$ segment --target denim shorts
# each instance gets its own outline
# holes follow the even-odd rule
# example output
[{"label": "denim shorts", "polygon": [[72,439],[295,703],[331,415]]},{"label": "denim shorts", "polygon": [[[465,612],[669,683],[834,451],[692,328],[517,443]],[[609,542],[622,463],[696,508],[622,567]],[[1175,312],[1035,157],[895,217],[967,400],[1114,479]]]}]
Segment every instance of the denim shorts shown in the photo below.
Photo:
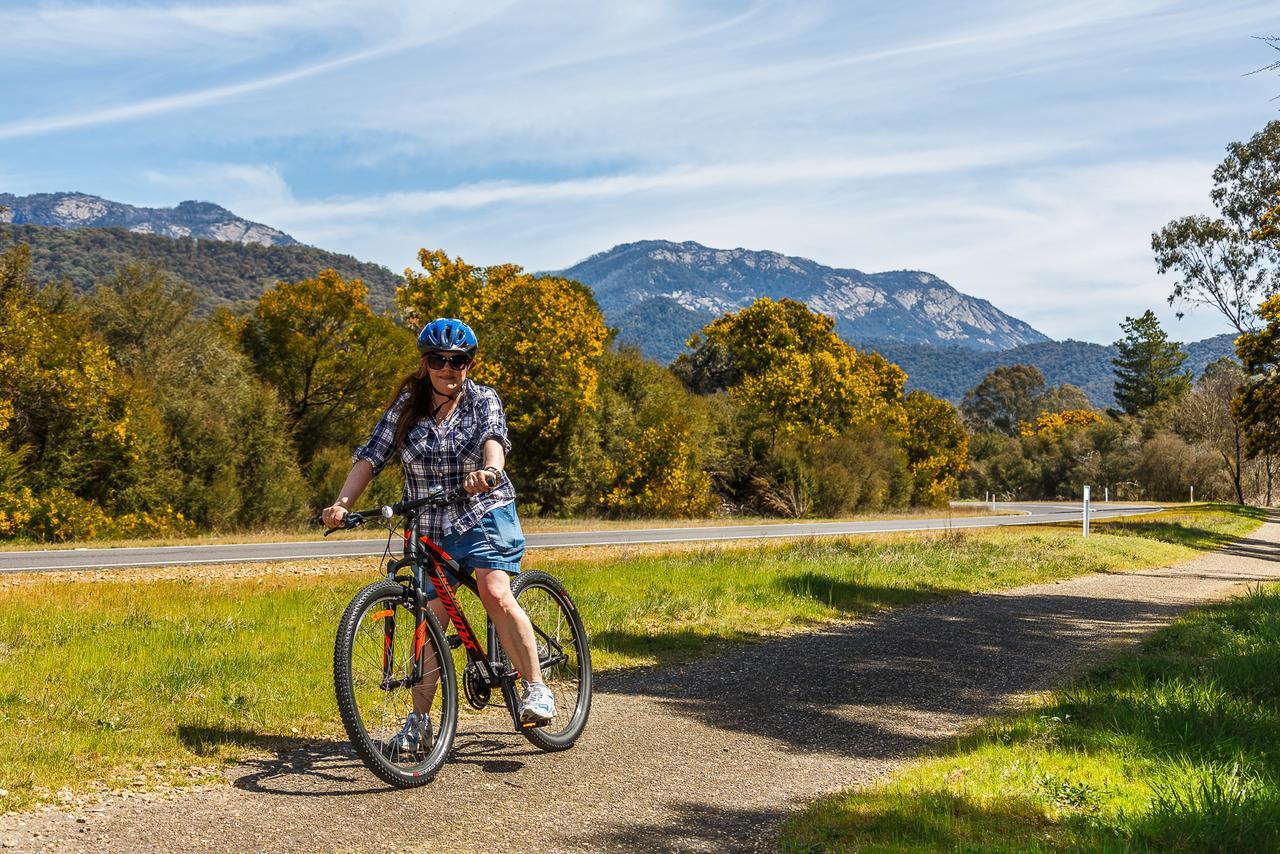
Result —
[{"label": "denim shorts", "polygon": [[[525,551],[525,540],[514,502],[493,509],[486,513],[477,524],[470,529],[461,533],[448,533],[439,544],[459,565],[465,574],[473,574],[476,568],[500,569],[513,575],[519,573],[521,560]],[[427,599],[436,599],[434,591],[428,583],[427,588]],[[450,578],[456,588],[457,580]]]}]

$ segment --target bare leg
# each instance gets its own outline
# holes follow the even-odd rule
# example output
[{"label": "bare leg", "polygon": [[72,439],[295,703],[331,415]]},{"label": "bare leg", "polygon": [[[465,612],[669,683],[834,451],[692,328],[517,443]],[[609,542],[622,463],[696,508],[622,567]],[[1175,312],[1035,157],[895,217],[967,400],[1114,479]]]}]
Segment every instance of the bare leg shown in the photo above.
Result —
[{"label": "bare leg", "polygon": [[[429,646],[423,663],[423,679],[412,689],[413,708],[416,713],[422,714],[429,711],[439,682],[441,663],[437,660],[434,648]],[[442,628],[447,629],[449,625],[449,619],[442,602],[437,598],[429,601],[428,606],[435,615]]]},{"label": "bare leg", "polygon": [[503,649],[507,651],[512,663],[526,682],[542,682],[542,676],[536,650],[536,644],[531,622],[512,594],[510,574],[505,571],[478,567],[475,572],[479,595],[487,613],[493,622]]}]

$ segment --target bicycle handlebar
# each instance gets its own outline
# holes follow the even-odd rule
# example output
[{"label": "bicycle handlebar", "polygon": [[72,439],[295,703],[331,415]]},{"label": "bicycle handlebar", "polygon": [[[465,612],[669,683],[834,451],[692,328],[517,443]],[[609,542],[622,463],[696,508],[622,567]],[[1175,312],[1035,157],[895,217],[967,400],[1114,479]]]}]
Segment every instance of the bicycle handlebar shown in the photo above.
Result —
[{"label": "bicycle handlebar", "polygon": [[324,537],[337,531],[352,529],[364,523],[368,517],[379,515],[388,520],[400,515],[405,515],[426,506],[442,506],[459,500],[468,494],[463,486],[448,491],[436,486],[424,497],[366,509],[349,511],[343,518],[341,523],[338,527],[326,529]]}]

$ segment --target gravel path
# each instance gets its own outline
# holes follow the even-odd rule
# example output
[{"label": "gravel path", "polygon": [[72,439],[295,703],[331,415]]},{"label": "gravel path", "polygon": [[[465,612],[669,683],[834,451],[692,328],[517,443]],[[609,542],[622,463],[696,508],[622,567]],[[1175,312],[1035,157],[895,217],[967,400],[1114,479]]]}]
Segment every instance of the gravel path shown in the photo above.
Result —
[{"label": "gravel path", "polygon": [[768,849],[778,819],[815,795],[875,780],[928,746],[1029,692],[1048,688],[1074,670],[1168,622],[1191,606],[1230,595],[1248,583],[1280,578],[1280,523],[1270,522],[1231,546],[1178,567],[1123,574],[1105,574],[901,609],[870,620],[751,646],[678,668],[599,679],[592,719],[580,744],[564,754],[540,754],[519,737],[479,720],[458,737],[456,758],[428,787],[408,792],[388,790],[339,744],[300,743],[230,772],[232,784],[167,795],[112,795],[96,807],[74,811],[54,809],[0,819],[0,845],[19,850],[242,851],[633,851],[711,851]]}]

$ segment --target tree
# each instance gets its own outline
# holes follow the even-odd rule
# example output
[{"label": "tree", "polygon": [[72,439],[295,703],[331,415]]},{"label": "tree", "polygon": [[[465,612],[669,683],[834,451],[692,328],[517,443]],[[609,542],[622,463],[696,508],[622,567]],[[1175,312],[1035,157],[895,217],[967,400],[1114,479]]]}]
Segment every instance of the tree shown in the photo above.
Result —
[{"label": "tree", "polygon": [[168,459],[181,474],[167,498],[180,513],[207,529],[282,524],[297,518],[304,504],[304,488],[284,410],[275,394],[254,376],[248,360],[214,323],[194,316],[200,298],[152,264],[133,264],[120,267],[112,276],[99,281],[93,294],[84,301],[84,314],[109,347],[112,358],[149,392],[166,428]]},{"label": "tree", "polygon": [[1064,383],[1046,390],[1039,400],[1039,408],[1042,413],[1057,413],[1087,410],[1092,409],[1092,404],[1085,392],[1076,386],[1068,383]]},{"label": "tree", "polygon": [[974,431],[994,430],[1009,435],[1016,435],[1020,423],[1033,419],[1040,410],[1040,402],[1045,390],[1045,378],[1039,368],[1029,365],[1020,364],[998,367],[988,373],[980,383],[965,394],[961,407],[965,423]]},{"label": "tree", "polygon": [[1280,120],[1274,120],[1246,143],[1231,142],[1227,156],[1214,171],[1211,197],[1221,216],[1190,216],[1173,221],[1151,236],[1158,272],[1179,275],[1169,298],[1169,304],[1204,305],[1218,310],[1240,333],[1254,329],[1259,321],[1254,306],[1280,288],[1277,265],[1280,260],[1280,241],[1273,240],[1275,199],[1280,191]]},{"label": "tree", "polygon": [[573,476],[571,449],[583,415],[595,408],[599,366],[609,332],[591,289],[581,283],[556,277],[534,277],[512,263],[478,268],[438,250],[421,250],[418,257],[423,271],[406,270],[406,284],[396,292],[399,306],[416,324],[441,315],[464,318],[478,333],[480,348],[474,371],[474,380],[494,387],[504,399],[514,449],[508,465],[523,494],[544,511],[559,512],[571,498]]},{"label": "tree", "polygon": [[1100,422],[1102,418],[1098,413],[1091,409],[1078,409],[1055,412],[1043,412],[1032,422],[1025,422],[1020,427],[1020,435],[1024,437],[1041,436],[1057,433],[1070,428],[1086,426]]},{"label": "tree", "polygon": [[1245,430],[1245,450],[1249,457],[1280,454],[1280,295],[1265,300],[1259,309],[1259,315],[1266,324],[1256,332],[1244,334],[1237,339],[1236,348],[1247,379],[1232,406],[1232,414]]},{"label": "tree", "polygon": [[913,480],[912,504],[945,507],[948,501],[956,496],[959,477],[967,467],[969,438],[960,422],[956,409],[947,401],[935,398],[922,391],[916,390],[907,394],[904,400],[907,427],[903,441]]},{"label": "tree", "polygon": [[1227,355],[1209,365],[1184,400],[1178,414],[1178,421],[1183,433],[1195,441],[1204,443],[1217,452],[1232,483],[1238,503],[1245,504],[1245,498],[1242,480],[1243,434],[1240,424],[1232,413],[1232,403],[1245,379],[1244,370],[1236,360]]},{"label": "tree", "polygon": [[[1252,239],[1270,243],[1273,249],[1280,250],[1280,202],[1276,202],[1261,218],[1259,228],[1250,234]],[[1279,192],[1276,197],[1280,197]]]},{"label": "tree", "polygon": [[163,505],[174,478],[164,459],[164,431],[145,391],[125,375],[82,315],[50,309],[27,277],[29,253],[21,243],[0,255],[0,410],[7,467],[12,475],[15,457],[22,461],[22,482],[40,494],[56,488],[71,488],[81,497],[122,512],[151,509]]},{"label": "tree", "polygon": [[366,301],[367,289],[359,279],[346,280],[333,269],[323,270],[315,279],[279,283],[264,292],[250,315],[242,320],[229,322],[258,374],[275,388],[286,408],[301,463],[305,469],[320,448],[334,444],[348,445],[357,440],[382,410],[397,379],[416,366],[417,356],[413,335],[389,318],[374,313]]},{"label": "tree", "polygon": [[1187,391],[1190,385],[1190,375],[1180,369],[1187,356],[1178,343],[1170,341],[1153,312],[1149,310],[1137,318],[1127,317],[1120,327],[1126,335],[1115,343],[1120,353],[1112,362],[1116,370],[1115,398],[1124,411],[1131,415],[1138,414],[1162,402],[1178,398]]},{"label": "tree", "polygon": [[589,506],[612,515],[691,517],[707,515],[717,503],[708,469],[714,467],[723,441],[706,401],[692,394],[664,367],[643,357],[637,349],[625,348],[603,354],[598,393],[599,406],[591,430],[595,457],[580,468],[595,476],[574,478],[588,494]]},{"label": "tree", "polygon": [[745,506],[784,516],[804,516],[810,512],[841,513],[856,509],[879,509],[909,500],[935,506],[956,493],[958,475],[966,466],[968,439],[952,405],[918,391],[904,397],[905,373],[878,354],[859,352],[836,336],[833,321],[795,300],[762,298],[740,311],[720,317],[689,340],[690,353],[678,358],[672,370],[691,388],[703,393],[726,391],[731,402],[748,422],[745,456],[749,463],[728,490]]},{"label": "tree", "polygon": [[718,318],[689,340],[691,354],[677,358],[676,373],[694,377],[707,377],[701,366],[715,365],[714,375],[729,384],[730,397],[738,407],[760,418],[774,439],[800,433],[829,438],[859,423],[902,422],[901,395],[906,376],[901,369],[874,353],[860,353],[845,343],[834,333],[834,321],[793,300],[761,298],[745,309]]}]

